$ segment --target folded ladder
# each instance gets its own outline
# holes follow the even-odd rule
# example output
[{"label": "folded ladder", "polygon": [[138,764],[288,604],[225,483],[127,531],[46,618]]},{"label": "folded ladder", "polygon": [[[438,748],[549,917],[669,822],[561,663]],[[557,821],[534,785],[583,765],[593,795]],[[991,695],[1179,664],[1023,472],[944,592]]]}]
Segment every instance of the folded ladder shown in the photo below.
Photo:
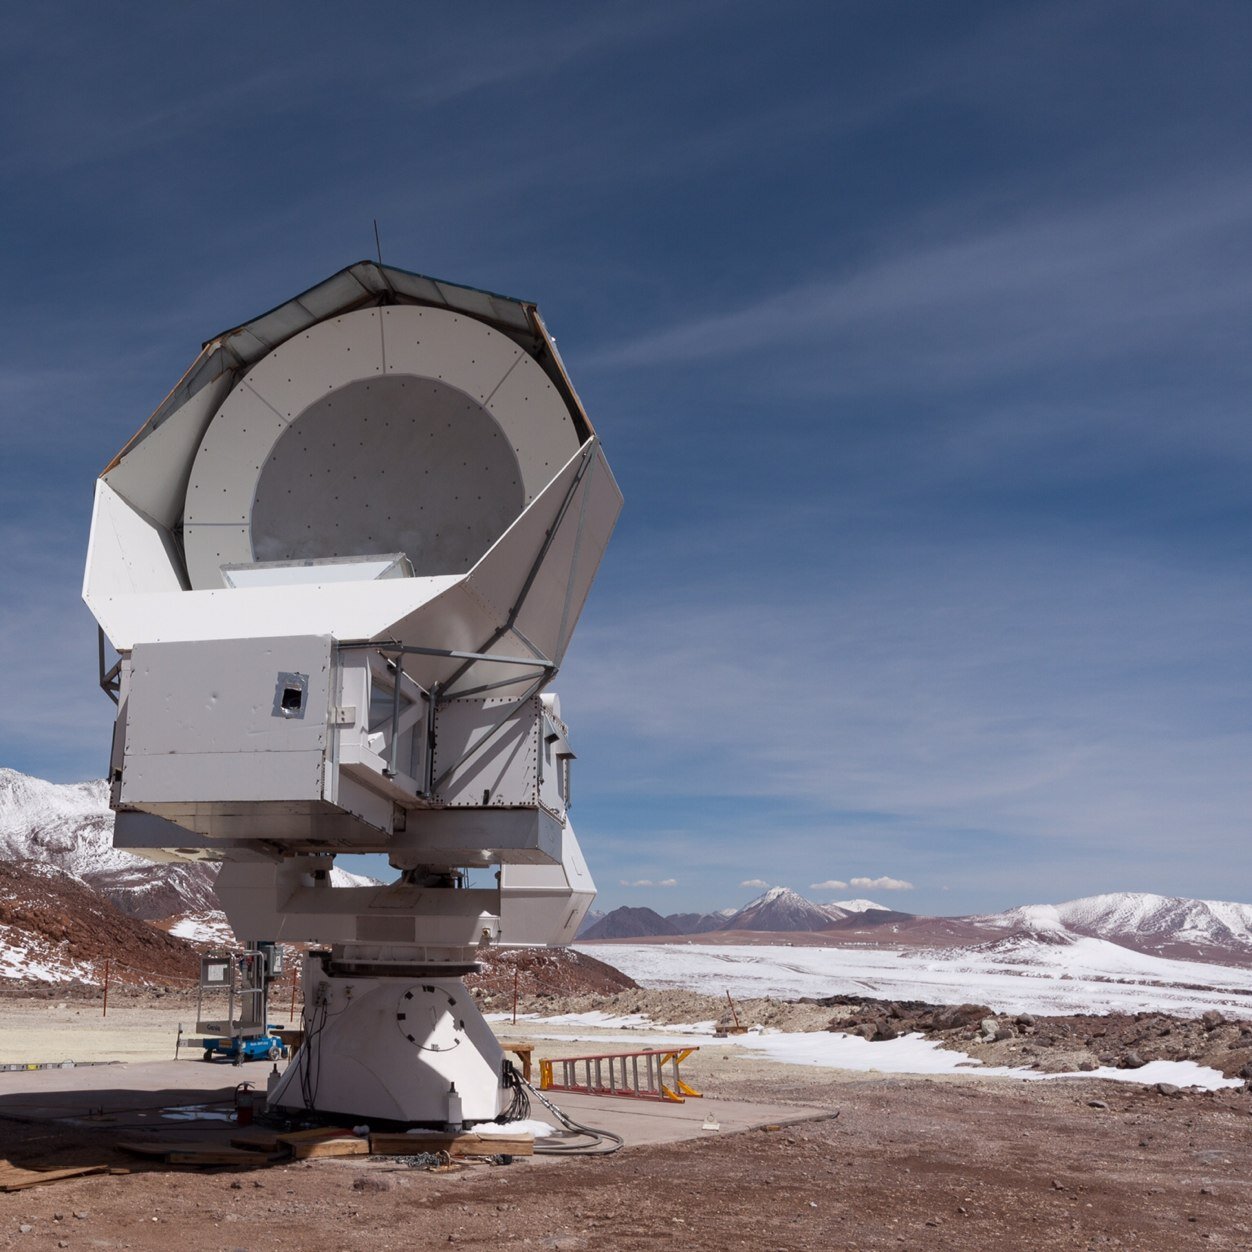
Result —
[{"label": "folded ladder", "polygon": [[680,1063],[699,1049],[698,1045],[666,1049],[646,1049],[635,1051],[539,1060],[541,1090],[549,1090],[656,1100],[681,1103],[688,1097],[701,1097],[701,1093],[685,1083],[680,1076]]}]

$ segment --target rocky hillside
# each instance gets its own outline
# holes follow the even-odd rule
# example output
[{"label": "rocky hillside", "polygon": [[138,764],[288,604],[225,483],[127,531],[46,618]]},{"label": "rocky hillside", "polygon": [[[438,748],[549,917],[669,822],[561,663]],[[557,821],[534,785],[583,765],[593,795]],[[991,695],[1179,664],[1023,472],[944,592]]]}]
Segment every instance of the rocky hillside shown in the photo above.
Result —
[{"label": "rocky hillside", "polygon": [[28,862],[0,862],[0,980],[7,983],[101,982],[105,959],[109,960],[111,981],[130,985],[163,984],[185,980],[190,986],[198,974],[198,953],[190,944],[126,914],[78,878],[56,867]]},{"label": "rocky hillside", "polygon": [[73,784],[55,784],[0,767],[0,859],[12,862],[26,861],[58,868],[96,887],[122,912],[141,919],[156,919],[218,907],[211,888],[217,872],[213,866],[156,864],[112,847],[113,815],[108,806],[107,786],[102,780]]},{"label": "rocky hillside", "polygon": [[480,962],[480,971],[465,978],[466,983],[485,1009],[511,1001],[516,980],[519,998],[612,995],[622,991],[637,989],[638,983],[611,966],[585,954],[569,949],[530,948],[489,952]]}]

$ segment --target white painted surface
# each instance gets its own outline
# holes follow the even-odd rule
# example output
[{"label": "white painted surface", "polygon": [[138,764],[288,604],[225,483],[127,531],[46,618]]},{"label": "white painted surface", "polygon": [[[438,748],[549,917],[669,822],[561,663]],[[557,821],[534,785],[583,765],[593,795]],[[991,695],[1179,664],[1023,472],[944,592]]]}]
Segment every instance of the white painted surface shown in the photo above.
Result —
[{"label": "white painted surface", "polygon": [[87,604],[93,608],[110,595],[144,593],[180,593],[184,590],[176,566],[172,539],[164,529],[132,507],[104,479],[97,481],[83,592]]},{"label": "white painted surface", "polygon": [[459,580],[454,577],[372,580],[360,583],[321,583],[288,587],[243,588],[165,593],[113,594],[90,599],[89,604],[115,648],[129,650],[138,642],[252,637],[265,638],[305,633],[331,635],[342,640],[359,640],[388,635],[390,626],[454,587]]}]

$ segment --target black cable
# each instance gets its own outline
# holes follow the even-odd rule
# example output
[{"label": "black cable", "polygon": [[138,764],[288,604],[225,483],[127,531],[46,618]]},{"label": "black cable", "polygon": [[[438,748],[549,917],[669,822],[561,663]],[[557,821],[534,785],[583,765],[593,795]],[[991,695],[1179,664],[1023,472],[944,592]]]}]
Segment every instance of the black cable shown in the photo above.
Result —
[{"label": "black cable", "polygon": [[[625,1146],[623,1137],[609,1130],[587,1126],[568,1116],[528,1082],[523,1081],[529,1090],[556,1118],[565,1129],[557,1132],[556,1136],[535,1139],[534,1150],[535,1154],[560,1155],[610,1155]],[[575,1141],[582,1138],[591,1139],[591,1144],[580,1144]],[[550,1138],[565,1138],[567,1142],[550,1142]]]},{"label": "black cable", "polygon": [[509,1107],[497,1116],[494,1120],[498,1125],[514,1121],[526,1120],[530,1115],[530,1102],[521,1076],[511,1062],[505,1060],[502,1064],[502,1080],[505,1087],[513,1090]]}]

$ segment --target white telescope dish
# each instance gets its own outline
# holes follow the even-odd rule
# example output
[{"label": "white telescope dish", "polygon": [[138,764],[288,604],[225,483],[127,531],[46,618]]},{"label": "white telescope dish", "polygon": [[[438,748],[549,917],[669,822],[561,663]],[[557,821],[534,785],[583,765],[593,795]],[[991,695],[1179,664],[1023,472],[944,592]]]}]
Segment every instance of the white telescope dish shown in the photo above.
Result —
[{"label": "white telescope dish", "polygon": [[[507,1093],[499,1050],[458,980],[485,945],[561,944],[571,940],[595,893],[568,818],[571,749],[557,698],[545,691],[560,665],[621,506],[621,494],[536,306],[362,261],[255,320],[210,340],[179,384],[98,480],[83,595],[119,660],[101,679],[119,706],[110,769],[117,845],[154,858],[222,861],[217,891],[236,933],[254,940],[300,940],[331,946],[306,962],[306,1039],[276,1096],[286,1106],[413,1123],[447,1121],[451,1083],[470,1122],[496,1116]],[[385,853],[401,877],[386,887],[331,888],[328,871],[337,853]],[[491,885],[468,887],[471,869]]]}]

